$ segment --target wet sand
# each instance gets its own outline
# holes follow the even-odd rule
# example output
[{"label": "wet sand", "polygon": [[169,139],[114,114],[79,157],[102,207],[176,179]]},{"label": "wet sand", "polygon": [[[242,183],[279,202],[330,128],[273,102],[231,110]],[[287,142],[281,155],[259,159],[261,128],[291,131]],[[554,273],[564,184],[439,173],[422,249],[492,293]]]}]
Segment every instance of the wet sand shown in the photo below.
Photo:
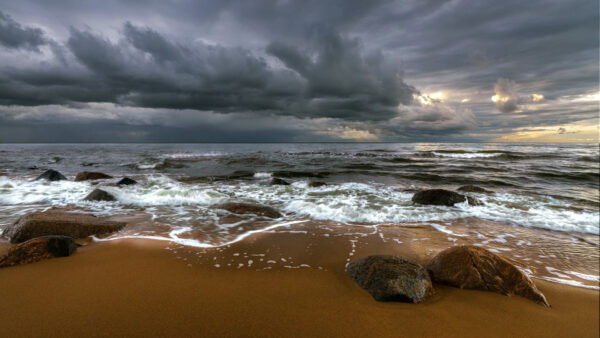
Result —
[{"label": "wet sand", "polygon": [[464,290],[436,285],[437,295],[423,304],[378,303],[342,272],[351,247],[352,258],[378,252],[404,254],[426,262],[425,250],[415,244],[414,249],[397,252],[391,243],[354,248],[352,242],[342,240],[325,243],[308,233],[286,231],[259,234],[233,245],[217,249],[193,250],[165,242],[145,240],[121,240],[99,243],[86,243],[73,256],[0,270],[0,297],[2,301],[0,331],[1,337],[38,336],[353,336],[394,337],[402,336],[457,337],[476,336],[495,337],[518,336],[541,337],[597,337],[599,333],[599,292],[537,280],[535,282],[553,306],[546,308],[520,297],[509,297],[487,292]]}]

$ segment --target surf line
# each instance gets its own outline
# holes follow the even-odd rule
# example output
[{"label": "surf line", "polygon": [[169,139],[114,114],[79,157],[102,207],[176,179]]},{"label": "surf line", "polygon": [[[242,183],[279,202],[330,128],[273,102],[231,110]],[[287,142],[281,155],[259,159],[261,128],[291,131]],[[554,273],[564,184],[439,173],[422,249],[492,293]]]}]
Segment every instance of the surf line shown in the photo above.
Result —
[{"label": "surf line", "polygon": [[191,239],[179,238],[178,235],[192,230],[191,227],[185,227],[172,230],[169,234],[169,237],[142,235],[130,235],[102,238],[98,238],[95,236],[91,236],[94,242],[104,242],[125,239],[147,239],[152,240],[167,241],[186,246],[201,248],[214,248],[221,247],[233,244],[242,240],[253,234],[269,231],[281,227],[289,227],[290,225],[307,222],[310,220],[298,220],[294,221],[291,221],[274,224],[261,229],[251,230],[241,234],[232,240],[222,243],[216,244],[212,244],[201,242],[195,239]]}]

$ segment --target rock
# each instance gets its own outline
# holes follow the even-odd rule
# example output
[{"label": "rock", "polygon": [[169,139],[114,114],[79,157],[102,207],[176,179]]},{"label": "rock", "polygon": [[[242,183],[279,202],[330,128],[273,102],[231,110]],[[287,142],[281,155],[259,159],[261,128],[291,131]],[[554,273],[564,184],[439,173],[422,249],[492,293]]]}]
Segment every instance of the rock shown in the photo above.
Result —
[{"label": "rock", "polygon": [[272,179],[270,183],[272,185],[290,185],[290,183],[280,178],[275,178],[277,177],[273,178]]},{"label": "rock", "polygon": [[55,181],[66,180],[66,177],[64,176],[59,172],[55,170],[51,169],[49,169],[37,177],[36,180],[45,179],[49,181]]},{"label": "rock", "polygon": [[420,265],[412,260],[403,257],[382,255],[376,255],[358,259],[350,263],[346,267],[346,273],[360,286],[368,291],[376,301],[397,301],[415,303],[420,303],[433,294],[433,287],[429,276],[426,270]]},{"label": "rock", "polygon": [[138,182],[130,178],[126,177],[123,178],[117,182],[117,185],[134,185],[138,183]]},{"label": "rock", "polygon": [[433,281],[450,285],[460,288],[482,290],[496,292],[506,295],[519,295],[545,306],[550,306],[545,297],[536,287],[534,283],[522,272],[507,260],[483,248],[474,246],[458,246],[446,249],[433,258],[427,266]]},{"label": "rock", "polygon": [[431,189],[417,192],[413,195],[412,200],[414,203],[426,205],[433,205],[452,206],[457,203],[461,203],[467,200],[470,205],[483,205],[483,203],[475,198],[471,197],[466,197],[462,195],[455,192],[442,189]]},{"label": "rock", "polygon": [[478,199],[474,197],[468,196],[466,196],[468,204],[472,206],[480,206],[484,205],[484,203]]},{"label": "rock", "polygon": [[311,187],[319,187],[326,186],[327,184],[327,183],[320,181],[312,181],[308,183],[308,186]]},{"label": "rock", "polygon": [[9,238],[11,243],[20,243],[36,237],[51,235],[59,235],[68,236],[76,239],[96,235],[109,233],[117,231],[123,228],[126,224],[121,222],[110,221],[102,217],[97,217],[91,214],[78,212],[70,212],[59,208],[41,212],[31,212],[21,217],[13,224],[7,226],[3,232],[3,236]]},{"label": "rock", "polygon": [[3,257],[0,258],[0,267],[7,267],[16,265],[27,264],[55,257],[65,257],[71,255],[76,249],[76,245],[73,238],[65,236],[45,236],[41,237],[38,237],[19,244],[9,249],[7,254]]},{"label": "rock", "polygon": [[233,213],[240,214],[252,214],[274,218],[278,218],[282,217],[282,214],[274,208],[267,206],[258,204],[246,203],[241,203],[229,202],[213,206],[212,207],[216,209],[221,209],[226,210]]},{"label": "rock", "polygon": [[478,186],[470,185],[466,185],[458,188],[457,191],[465,192],[482,193],[490,193],[491,191],[485,189]]},{"label": "rock", "polygon": [[75,181],[96,180],[101,179],[107,179],[112,178],[112,176],[99,172],[89,172],[85,171],[77,174],[75,178]]},{"label": "rock", "polygon": [[103,190],[99,189],[95,189],[83,199],[86,201],[115,201],[116,199],[113,195]]}]

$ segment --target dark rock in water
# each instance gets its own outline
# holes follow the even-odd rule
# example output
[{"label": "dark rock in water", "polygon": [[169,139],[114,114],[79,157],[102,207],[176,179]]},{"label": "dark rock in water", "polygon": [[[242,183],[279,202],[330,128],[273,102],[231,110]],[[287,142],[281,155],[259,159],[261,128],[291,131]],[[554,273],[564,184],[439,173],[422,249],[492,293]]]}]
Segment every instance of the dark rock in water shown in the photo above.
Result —
[{"label": "dark rock in water", "polygon": [[95,189],[83,199],[86,201],[115,201],[116,199],[113,195],[103,190],[99,189]]},{"label": "dark rock in water", "polygon": [[360,286],[368,291],[376,301],[397,301],[415,303],[420,303],[433,294],[433,287],[428,273],[423,267],[414,261],[404,257],[381,255],[376,255],[358,259],[350,263],[346,267],[346,273]]},{"label": "dark rock in water", "polygon": [[311,187],[317,187],[326,186],[327,184],[327,183],[320,181],[312,181],[308,183],[308,186]]},{"label": "dark rock in water", "polygon": [[467,186],[462,186],[456,190],[463,192],[484,193],[490,193],[491,191],[485,189],[477,186],[471,185],[465,185]]},{"label": "dark rock in water", "polygon": [[273,178],[272,179],[270,183],[272,185],[290,185],[290,183],[280,178],[275,178],[277,177]]},{"label": "dark rock in water", "polygon": [[425,205],[433,205],[452,206],[457,203],[461,203],[467,201],[471,205],[483,205],[483,203],[475,198],[471,197],[466,197],[462,195],[455,192],[442,189],[432,189],[428,190],[420,191],[414,194],[412,198],[412,202]]},{"label": "dark rock in water", "polygon": [[38,237],[19,244],[9,249],[8,253],[3,257],[0,258],[0,267],[7,267],[16,265],[27,264],[55,257],[65,257],[71,255],[76,249],[76,245],[73,238],[65,236],[45,236],[41,237]]},{"label": "dark rock in water", "polygon": [[66,180],[66,177],[64,176],[59,172],[55,170],[51,169],[49,169],[37,177],[36,180],[45,179],[49,181],[55,181]]},{"label": "dark rock in water", "polygon": [[130,178],[126,177],[123,178],[117,182],[117,185],[134,185],[138,183],[138,182]]},{"label": "dark rock in water", "polygon": [[110,221],[103,217],[97,217],[91,214],[76,212],[70,212],[65,209],[54,208],[43,212],[31,212],[21,217],[13,224],[7,226],[3,232],[3,236],[9,238],[11,243],[19,243],[37,237],[51,235],[59,235],[68,236],[76,239],[96,235],[109,233],[117,231],[123,228],[127,224],[120,222]]},{"label": "dark rock in water", "polygon": [[282,217],[282,214],[274,208],[267,206],[258,204],[246,203],[241,203],[230,202],[226,203],[220,204],[211,207],[213,208],[226,210],[233,213],[240,214],[252,214],[274,218],[278,218]]},{"label": "dark rock in water", "polygon": [[484,205],[484,203],[478,199],[474,197],[468,196],[466,196],[468,204],[472,206],[480,206]]},{"label": "dark rock in water", "polygon": [[550,306],[545,297],[536,287],[534,283],[521,271],[505,259],[483,248],[474,246],[457,246],[445,250],[441,252],[431,260],[427,267],[434,281],[461,288],[482,290],[495,292],[507,295],[519,295],[546,306]]},{"label": "dark rock in water", "polygon": [[75,181],[96,180],[101,179],[108,179],[112,178],[112,176],[99,172],[89,172],[85,171],[77,174],[75,178]]}]

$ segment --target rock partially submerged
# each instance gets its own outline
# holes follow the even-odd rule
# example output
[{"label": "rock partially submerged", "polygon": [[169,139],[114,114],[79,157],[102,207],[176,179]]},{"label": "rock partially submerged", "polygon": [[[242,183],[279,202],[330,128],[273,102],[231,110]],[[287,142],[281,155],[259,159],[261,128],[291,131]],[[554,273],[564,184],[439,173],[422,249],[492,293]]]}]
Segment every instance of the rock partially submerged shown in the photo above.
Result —
[{"label": "rock partially submerged", "polygon": [[138,182],[130,178],[126,177],[123,178],[117,182],[117,185],[134,185],[138,183]]},{"label": "rock partially submerged", "polygon": [[99,189],[95,189],[83,199],[86,201],[115,201],[116,199],[113,195],[103,190]]},{"label": "rock partially submerged", "polygon": [[326,186],[327,184],[327,183],[320,181],[310,181],[308,184],[309,187],[319,187]]},{"label": "rock partially submerged", "polygon": [[0,268],[31,263],[47,259],[58,257],[65,257],[71,255],[76,249],[76,245],[73,238],[65,236],[44,236],[42,237],[38,237],[19,244],[9,249],[8,253],[3,257],[0,258]]},{"label": "rock partially submerged", "polygon": [[110,221],[103,217],[97,217],[91,214],[76,212],[71,212],[61,209],[52,209],[42,212],[31,212],[21,217],[13,224],[7,226],[3,232],[3,236],[9,238],[11,243],[20,243],[36,237],[51,235],[57,235],[68,236],[76,239],[87,237],[93,235],[105,234],[117,231],[123,228],[127,224],[120,222]]},{"label": "rock partially submerged", "polygon": [[273,218],[278,218],[283,217],[281,213],[275,209],[271,207],[263,205],[250,203],[243,203],[229,202],[212,206],[212,208],[226,210],[233,213],[240,214],[253,214]]},{"label": "rock partially submerged", "polygon": [[441,252],[431,260],[427,267],[433,281],[450,285],[461,288],[482,290],[495,292],[507,295],[519,295],[545,306],[550,306],[545,297],[528,277],[516,267],[505,259],[483,248],[474,246],[457,246],[445,250]]},{"label": "rock partially submerged", "polygon": [[91,172],[85,171],[77,174],[75,178],[75,181],[98,180],[99,179],[108,179],[112,178],[112,176],[99,172]]},{"label": "rock partially submerged", "polygon": [[290,183],[280,178],[275,178],[277,177],[273,178],[272,179],[270,183],[272,185],[290,185]]},{"label": "rock partially submerged", "polygon": [[54,181],[67,180],[67,178],[59,172],[55,170],[51,169],[49,169],[37,177],[36,180],[44,179],[50,181]]},{"label": "rock partially submerged", "polygon": [[429,276],[426,270],[420,265],[412,260],[403,257],[382,255],[376,255],[358,259],[350,263],[346,267],[346,273],[360,286],[368,291],[376,301],[397,301],[415,303],[420,303],[433,294],[433,287]]},{"label": "rock partially submerged", "polygon": [[489,193],[492,192],[481,187],[472,185],[466,185],[458,188],[457,191],[465,192],[482,193]]},{"label": "rock partially submerged", "polygon": [[431,189],[427,190],[420,191],[414,194],[411,201],[418,204],[429,205],[452,206],[457,203],[461,203],[467,201],[471,205],[475,206],[480,205],[484,203],[473,197],[467,196],[462,195],[452,191],[441,189]]}]

